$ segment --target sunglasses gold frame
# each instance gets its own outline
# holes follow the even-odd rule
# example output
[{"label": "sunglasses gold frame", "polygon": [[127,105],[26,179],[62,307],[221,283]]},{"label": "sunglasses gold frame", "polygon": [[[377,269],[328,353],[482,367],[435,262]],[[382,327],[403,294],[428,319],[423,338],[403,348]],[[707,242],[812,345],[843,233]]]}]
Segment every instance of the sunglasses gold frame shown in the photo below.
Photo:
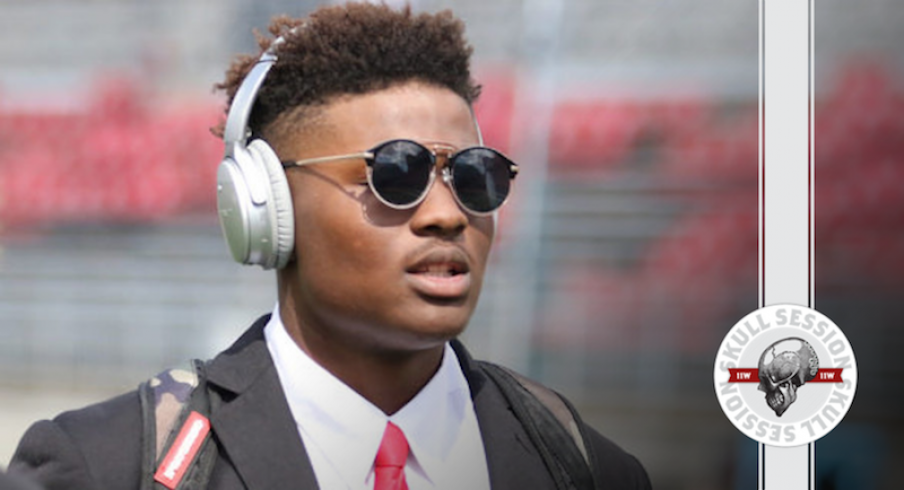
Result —
[{"label": "sunglasses gold frame", "polygon": [[[488,150],[498,155],[508,162],[509,179],[514,180],[518,173],[518,165],[497,150],[488,147],[480,146],[467,147],[457,151],[454,147],[439,143],[433,143],[429,146],[416,141],[405,139],[395,139],[383,142],[364,152],[311,158],[293,161],[285,161],[281,162],[284,169],[354,159],[364,159],[367,165],[367,174],[368,186],[380,202],[393,209],[410,209],[417,206],[424,200],[431,189],[436,179],[436,172],[431,172],[427,183],[421,194],[410,203],[402,204],[393,203],[384,198],[374,185],[372,176],[373,172],[372,166],[378,150],[394,143],[404,142],[413,144],[426,150],[432,155],[434,164],[441,173],[443,182],[449,187],[457,203],[469,213],[480,216],[491,215],[504,205],[508,198],[508,193],[496,207],[488,211],[477,211],[463,203],[459,196],[451,173],[450,164],[458,156],[468,151],[479,150]],[[441,155],[445,161],[444,165],[438,166]]]}]

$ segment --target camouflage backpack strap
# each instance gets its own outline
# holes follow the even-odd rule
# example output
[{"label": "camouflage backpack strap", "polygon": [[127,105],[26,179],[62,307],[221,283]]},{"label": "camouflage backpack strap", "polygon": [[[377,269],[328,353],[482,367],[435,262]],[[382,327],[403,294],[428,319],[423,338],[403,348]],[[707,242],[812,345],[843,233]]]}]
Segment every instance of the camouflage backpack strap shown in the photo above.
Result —
[{"label": "camouflage backpack strap", "polygon": [[217,457],[216,444],[211,441],[211,428],[208,420],[210,405],[203,363],[194,359],[190,369],[175,368],[164,371],[140,385],[139,390],[142,411],[143,437],[142,471],[141,490],[204,490]]},{"label": "camouflage backpack strap", "polygon": [[556,392],[511,370],[495,364],[483,361],[477,361],[483,370],[495,383],[512,406],[513,411],[537,449],[555,481],[557,490],[596,489],[594,481],[600,481],[595,475],[595,455],[590,446],[586,444],[586,428],[574,407]]}]

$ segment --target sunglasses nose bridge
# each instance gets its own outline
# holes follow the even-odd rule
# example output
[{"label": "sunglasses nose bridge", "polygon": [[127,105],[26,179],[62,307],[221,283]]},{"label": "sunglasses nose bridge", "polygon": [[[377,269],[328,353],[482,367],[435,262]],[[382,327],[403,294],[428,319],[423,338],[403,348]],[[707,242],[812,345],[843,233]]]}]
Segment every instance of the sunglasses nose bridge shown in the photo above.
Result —
[{"label": "sunglasses nose bridge", "polygon": [[441,161],[443,167],[448,166],[450,163],[456,152],[454,147],[438,144],[432,144],[428,148],[435,162],[439,167]]},{"label": "sunglasses nose bridge", "polygon": [[451,169],[448,165],[437,169],[444,184],[450,188],[454,192],[453,180],[452,177]]},{"label": "sunglasses nose bridge", "polygon": [[435,144],[428,147],[432,158],[435,172],[438,172],[444,184],[446,185],[454,192],[451,170],[452,160],[455,155],[455,148],[443,145]]}]

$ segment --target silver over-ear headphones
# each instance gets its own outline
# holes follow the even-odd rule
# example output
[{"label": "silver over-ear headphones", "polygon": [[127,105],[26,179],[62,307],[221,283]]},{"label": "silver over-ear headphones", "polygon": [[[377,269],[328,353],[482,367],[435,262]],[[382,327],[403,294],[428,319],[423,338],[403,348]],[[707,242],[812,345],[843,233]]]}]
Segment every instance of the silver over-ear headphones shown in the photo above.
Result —
[{"label": "silver over-ear headphones", "polygon": [[293,249],[295,232],[291,195],[283,168],[274,150],[263,139],[252,139],[248,123],[258,92],[267,74],[277,59],[273,49],[284,41],[278,37],[263,54],[245,78],[234,96],[228,112],[224,133],[225,151],[217,172],[217,205],[220,224],[231,254],[237,262],[250,265],[259,265],[265,269],[281,268],[286,265]]}]

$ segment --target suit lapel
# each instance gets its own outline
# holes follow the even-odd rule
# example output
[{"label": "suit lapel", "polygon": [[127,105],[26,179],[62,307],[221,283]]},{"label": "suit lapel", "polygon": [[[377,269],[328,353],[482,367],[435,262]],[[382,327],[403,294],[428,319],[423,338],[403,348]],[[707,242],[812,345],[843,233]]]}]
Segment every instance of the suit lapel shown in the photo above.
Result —
[{"label": "suit lapel", "polygon": [[293,488],[317,488],[316,478],[299,435],[263,337],[263,329],[269,317],[260,318],[231,348],[219,355],[208,365],[207,372],[212,391],[211,422],[215,434],[227,459],[231,461],[247,488],[258,490]]},{"label": "suit lapel", "polygon": [[459,341],[453,341],[452,346],[458,356],[463,372],[468,381],[486,455],[491,487],[495,490],[536,489],[555,488],[555,484],[551,478],[540,455],[530,441],[529,437],[499,389],[482,372]]}]

